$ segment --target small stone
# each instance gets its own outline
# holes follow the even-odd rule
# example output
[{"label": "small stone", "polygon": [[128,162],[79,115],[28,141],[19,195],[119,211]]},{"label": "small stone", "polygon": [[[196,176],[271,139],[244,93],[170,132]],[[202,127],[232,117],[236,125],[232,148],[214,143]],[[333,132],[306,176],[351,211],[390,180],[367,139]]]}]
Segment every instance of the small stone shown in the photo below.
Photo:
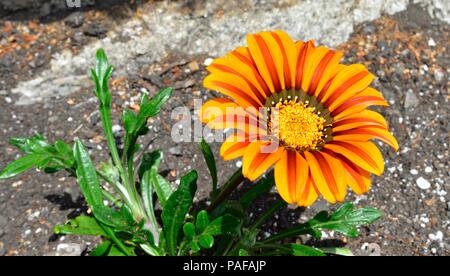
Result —
[{"label": "small stone", "polygon": [[65,18],[64,23],[69,26],[73,28],[75,28],[79,27],[83,24],[84,18],[84,17],[83,13],[79,12],[74,12],[67,17]]},{"label": "small stone", "polygon": [[428,46],[433,47],[437,46],[436,45],[436,42],[432,39],[434,38],[430,38],[428,41]]},{"label": "small stone", "polygon": [[169,153],[176,156],[181,156],[182,154],[181,148],[178,146],[174,146],[176,147],[172,147],[169,149]]},{"label": "small stone", "polygon": [[430,188],[431,186],[430,182],[422,177],[419,177],[416,181],[416,183],[420,189],[421,189],[425,190]]},{"label": "small stone", "polygon": [[242,166],[242,161],[240,160],[238,161],[237,161],[235,165],[237,166],[235,167],[239,167],[238,168]]},{"label": "small stone", "polygon": [[57,256],[80,256],[82,252],[81,246],[79,244],[71,243],[62,243],[57,246],[56,253]]},{"label": "small stone", "polygon": [[419,172],[415,169],[411,169],[410,172],[412,175],[417,175],[418,173]]},{"label": "small stone", "polygon": [[419,105],[419,100],[412,90],[411,89],[407,91],[405,98],[404,106],[406,109],[411,108],[413,108]]},{"label": "small stone", "polygon": [[198,71],[200,69],[199,65],[197,61],[190,61],[192,62],[188,63],[188,66],[191,71],[194,72]]},{"label": "small stone", "polygon": [[442,81],[444,77],[444,73],[441,71],[435,71],[434,73],[434,77],[437,82],[441,82]]},{"label": "small stone", "polygon": [[51,116],[48,118],[48,122],[51,123],[56,123],[54,122],[58,121],[58,116]]},{"label": "small stone", "polygon": [[206,58],[204,62],[205,67],[206,66],[209,66],[213,61],[213,59],[211,58]]},{"label": "small stone", "polygon": [[425,168],[425,172],[427,173],[431,173],[433,171],[432,167],[428,166]]},{"label": "small stone", "polygon": [[115,135],[121,131],[122,129],[123,128],[119,125],[113,125],[112,128],[112,130]]},{"label": "small stone", "polygon": [[6,104],[7,102],[8,104],[12,102],[12,99],[9,97],[5,97]]}]

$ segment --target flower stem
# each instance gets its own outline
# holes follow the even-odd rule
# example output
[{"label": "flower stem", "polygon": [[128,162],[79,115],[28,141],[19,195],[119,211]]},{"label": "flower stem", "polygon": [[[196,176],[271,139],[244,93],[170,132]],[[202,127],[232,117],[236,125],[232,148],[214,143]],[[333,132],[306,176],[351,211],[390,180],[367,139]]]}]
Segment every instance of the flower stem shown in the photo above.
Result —
[{"label": "flower stem", "polygon": [[238,185],[242,183],[245,178],[242,174],[242,170],[240,167],[229,179],[223,186],[220,190],[220,193],[206,210],[209,212],[213,211],[216,208],[237,188]]}]

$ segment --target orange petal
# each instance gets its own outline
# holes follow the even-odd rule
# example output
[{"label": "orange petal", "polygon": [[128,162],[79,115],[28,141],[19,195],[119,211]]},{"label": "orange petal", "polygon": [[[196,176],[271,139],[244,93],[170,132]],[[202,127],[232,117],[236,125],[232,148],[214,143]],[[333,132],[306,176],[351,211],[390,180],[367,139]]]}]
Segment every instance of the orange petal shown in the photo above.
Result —
[{"label": "orange petal", "polygon": [[231,52],[224,57],[213,60],[215,61],[207,68],[211,73],[215,73],[222,72],[231,73],[235,74],[247,82],[252,91],[258,99],[262,100],[271,94],[258,72],[256,67],[248,54],[248,51],[246,47],[241,47]]},{"label": "orange petal", "polygon": [[334,152],[342,155],[351,161],[356,165],[363,169],[373,173],[377,175],[381,175],[384,170],[384,161],[382,156],[379,150],[376,145],[371,142],[361,142],[353,141],[349,142],[337,141],[332,141],[324,145],[324,149],[328,149]]},{"label": "orange petal", "polygon": [[262,102],[254,95],[251,89],[246,82],[236,75],[231,73],[214,73],[207,76],[204,80],[204,87],[210,89],[215,90],[225,95],[230,97],[236,101],[240,105],[245,108],[250,106],[257,107],[262,106]]},{"label": "orange petal", "polygon": [[338,193],[337,183],[332,173],[331,168],[329,164],[321,154],[317,152],[311,152],[305,151],[304,154],[309,166],[311,176],[318,190],[322,195],[325,199],[331,203],[335,203],[337,199],[336,197]]},{"label": "orange petal", "polygon": [[323,46],[319,46],[319,47],[313,49],[310,54],[306,56],[303,73],[302,82],[302,90],[310,93],[312,92],[308,89],[310,88],[311,80],[319,64],[326,54],[330,51],[329,48]]},{"label": "orange petal", "polygon": [[[325,106],[327,106],[330,111],[332,111],[352,97],[356,95],[358,92],[362,91],[370,85],[374,78],[375,77],[371,74],[364,68],[355,74],[350,76],[350,72],[347,76],[348,78],[332,92],[328,98],[325,102]],[[329,90],[332,91],[333,82]],[[339,74],[335,77],[338,78]]]},{"label": "orange petal", "polygon": [[249,34],[247,37],[247,42],[249,51],[263,79],[269,88],[272,93],[281,91],[281,86],[277,71],[276,66],[274,59],[271,54],[269,47],[267,43],[261,35],[261,33],[256,34]]},{"label": "orange petal", "polygon": [[199,111],[199,117],[200,121],[204,123],[208,123],[210,121],[215,119],[216,117],[224,115],[226,112],[226,108],[231,107],[238,107],[238,106],[235,102],[230,99],[224,98],[215,98],[204,103]]},{"label": "orange petal", "polygon": [[339,95],[344,92],[355,83],[359,80],[364,77],[364,74],[368,74],[368,72],[364,65],[358,64],[351,64],[353,65],[345,66],[334,78],[330,85],[325,94],[321,99],[324,104],[328,106],[329,104],[328,99],[334,95],[333,98],[334,99]]},{"label": "orange petal", "polygon": [[230,160],[243,156],[245,152],[246,147],[250,144],[250,142],[246,136],[241,132],[237,132],[227,137],[227,138],[223,143],[220,149],[220,154],[225,161]]},{"label": "orange petal", "polygon": [[345,174],[345,179],[350,188],[357,194],[362,194],[366,192],[370,189],[371,184],[370,173],[367,171],[355,166],[352,162],[345,158],[341,158],[341,161],[344,168]]},{"label": "orange petal", "polygon": [[334,110],[331,114],[336,120],[343,118],[351,114],[360,112],[370,106],[377,105],[384,106],[388,106],[388,105],[381,93],[371,87],[370,86],[353,97],[349,99]]},{"label": "orange petal", "polygon": [[293,203],[294,201],[292,198],[289,187],[289,183],[288,173],[287,173],[290,169],[288,161],[288,155],[289,151],[285,151],[281,157],[276,163],[275,165],[274,172],[275,181],[278,192],[283,199],[284,200],[288,203]]},{"label": "orange petal", "polygon": [[349,115],[342,119],[335,120],[333,124],[333,130],[334,132],[352,129],[355,128],[367,126],[378,126],[386,128],[389,126],[383,116],[379,113],[371,110],[363,110],[363,111]]},{"label": "orange petal", "polygon": [[398,149],[398,143],[394,136],[384,127],[378,127],[375,126],[371,127],[362,127],[333,133],[333,140],[338,141],[367,141],[375,138],[380,140],[386,143],[392,147],[396,152]]},{"label": "orange petal", "polygon": [[298,53],[296,65],[296,75],[295,88],[298,90],[302,88],[302,83],[306,68],[306,61],[311,54],[315,47],[313,42],[315,41],[311,40],[305,43],[304,43],[300,41],[297,42],[296,45],[298,49]]},{"label": "orange petal", "polygon": [[295,87],[296,65],[297,58],[298,52],[296,46],[288,34],[283,31],[276,31],[271,33],[273,37],[274,37],[283,53],[284,65],[283,72],[284,70],[285,88],[290,89]]},{"label": "orange petal", "polygon": [[[310,88],[314,93],[314,95],[318,97],[319,93],[323,90],[326,91],[325,87],[327,83],[331,80],[341,71],[347,66],[338,63],[344,54],[339,51],[331,51],[330,53],[326,53],[332,55],[331,59],[327,63],[327,60],[322,60],[320,65],[316,70],[318,75],[317,80],[313,77],[312,83],[317,82],[317,85]],[[322,67],[320,67],[322,63],[325,64],[326,62],[326,66],[324,67],[322,72],[317,70],[322,70]]]},{"label": "orange petal", "polygon": [[309,206],[311,205],[317,200],[318,196],[318,192],[311,177],[312,176],[309,176],[301,196],[299,200],[297,201],[297,205],[302,206]]},{"label": "orange petal", "polygon": [[245,151],[243,158],[243,163],[242,172],[245,177],[251,181],[255,180],[267,170],[276,162],[280,159],[282,155],[285,150],[283,147],[278,147],[274,152],[266,153],[262,152],[263,147],[267,146],[270,142],[262,141],[253,141],[248,146]]}]

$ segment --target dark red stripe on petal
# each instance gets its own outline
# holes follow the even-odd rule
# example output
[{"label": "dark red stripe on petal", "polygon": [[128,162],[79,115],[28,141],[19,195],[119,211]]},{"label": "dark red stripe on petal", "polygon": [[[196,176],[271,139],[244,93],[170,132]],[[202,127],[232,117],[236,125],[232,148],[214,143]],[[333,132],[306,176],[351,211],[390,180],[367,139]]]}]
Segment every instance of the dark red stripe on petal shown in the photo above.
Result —
[{"label": "dark red stripe on petal", "polygon": [[313,94],[317,87],[319,83],[326,68],[336,52],[332,50],[329,50],[324,56],[321,60],[314,73],[311,80],[309,89],[308,90],[309,94]]},{"label": "dark red stripe on petal", "polygon": [[386,102],[383,98],[375,96],[359,96],[361,97],[356,97],[348,100],[335,109],[330,115],[335,116],[344,111],[348,108],[361,104],[373,102]]},{"label": "dark red stripe on petal", "polygon": [[288,58],[285,50],[280,37],[279,37],[277,33],[273,32],[272,31],[272,35],[276,41],[282,53],[283,57],[283,66],[285,82],[285,88],[290,90],[292,81]]},{"label": "dark red stripe on petal", "polygon": [[361,80],[369,74],[369,72],[367,71],[363,71],[358,73],[351,77],[347,80],[333,92],[333,94],[326,100],[324,105],[327,107],[332,103],[349,88],[356,83]]},{"label": "dark red stripe on petal", "polygon": [[281,91],[281,85],[277,74],[276,67],[275,65],[269,49],[264,40],[260,35],[255,35],[255,39],[260,49],[262,54],[265,61],[265,63],[270,74],[274,87],[277,92]]}]

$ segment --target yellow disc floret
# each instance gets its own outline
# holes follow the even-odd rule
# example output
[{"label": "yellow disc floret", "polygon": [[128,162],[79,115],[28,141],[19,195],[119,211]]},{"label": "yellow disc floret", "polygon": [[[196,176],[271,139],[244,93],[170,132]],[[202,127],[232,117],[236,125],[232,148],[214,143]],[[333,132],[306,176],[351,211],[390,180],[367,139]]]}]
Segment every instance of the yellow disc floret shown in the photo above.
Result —
[{"label": "yellow disc floret", "polygon": [[309,107],[304,103],[291,100],[276,103],[274,112],[275,116],[272,122],[272,130],[277,133],[281,144],[286,148],[298,151],[315,150],[319,143],[323,142],[323,132],[325,124],[325,119],[316,114],[315,107]]}]

